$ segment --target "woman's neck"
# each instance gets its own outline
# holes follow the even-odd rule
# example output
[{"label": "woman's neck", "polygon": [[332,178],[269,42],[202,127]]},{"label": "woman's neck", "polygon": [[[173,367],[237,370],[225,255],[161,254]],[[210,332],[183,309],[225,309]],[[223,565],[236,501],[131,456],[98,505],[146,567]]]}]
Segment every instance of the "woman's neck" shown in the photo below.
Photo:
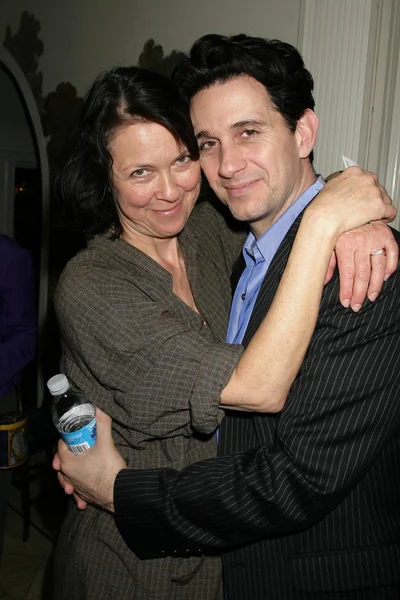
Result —
[{"label": "woman's neck", "polygon": [[169,265],[173,268],[177,268],[183,259],[178,240],[176,236],[169,238],[158,238],[147,235],[133,234],[129,232],[124,232],[122,236],[123,239],[143,252],[165,268]]},{"label": "woman's neck", "polygon": [[123,239],[145,253],[171,274],[173,282],[173,292],[195,312],[199,312],[195,302],[187,275],[184,259],[177,236],[169,238],[158,238],[137,234],[133,235],[128,232],[124,232]]}]

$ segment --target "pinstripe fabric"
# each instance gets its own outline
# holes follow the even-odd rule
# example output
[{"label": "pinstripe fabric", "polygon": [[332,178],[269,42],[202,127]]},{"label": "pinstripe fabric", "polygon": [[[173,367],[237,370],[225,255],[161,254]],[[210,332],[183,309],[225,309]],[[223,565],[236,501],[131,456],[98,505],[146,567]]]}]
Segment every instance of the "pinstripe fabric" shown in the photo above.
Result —
[{"label": "pinstripe fabric", "polygon": [[[221,451],[235,453],[188,467],[179,473],[164,470],[120,473],[115,484],[116,520],[127,542],[139,551],[157,554],[156,547],[150,548],[136,526],[134,539],[132,533],[140,518],[142,525],[150,522],[165,533],[159,541],[158,553],[169,554],[199,547],[205,552],[218,549],[225,550],[224,569],[228,600],[293,600],[302,598],[356,600],[400,598],[400,374],[399,363],[400,341],[400,270],[387,283],[378,301],[372,304],[368,302],[358,314],[343,309],[338,301],[338,282],[335,277],[325,288],[316,329],[302,367],[280,415],[228,415],[221,426]],[[288,257],[298,225],[298,219],[279,248],[262,287],[244,341],[248,343],[272,300]]]},{"label": "pinstripe fabric", "polygon": [[[232,236],[208,204],[202,204],[195,212],[180,240],[194,296],[203,316],[195,313],[172,292],[172,277],[150,258],[122,240],[111,241],[105,236],[98,237],[68,265],[58,284],[55,303],[63,342],[63,370],[74,384],[113,418],[114,439],[128,465],[135,468],[167,467],[176,469],[216,454],[216,441],[212,434],[220,419],[219,396],[242,351],[241,347],[229,347],[224,342],[230,299],[229,271],[242,242],[242,236]],[[55,568],[56,598],[64,600],[110,600],[127,598],[135,600],[222,600],[221,558],[201,556],[140,561],[126,545],[117,530],[112,515],[92,507],[81,513],[71,502],[57,545]]]},{"label": "pinstripe fabric", "polygon": [[[226,554],[223,561],[228,599],[263,598],[273,599],[315,597],[322,598],[400,598],[400,414],[390,406],[400,401],[399,385],[400,325],[400,289],[388,290],[378,304],[366,306],[360,316],[341,310],[337,302],[337,285],[332,281],[324,292],[316,331],[300,373],[291,391],[290,398],[281,416],[254,416],[253,423],[258,443],[276,448],[277,443],[282,444],[285,453],[297,449],[293,459],[303,461],[299,475],[307,472],[309,483],[318,489],[338,491],[339,495],[330,502],[333,509],[315,523],[311,512],[308,527],[299,533],[263,541]],[[244,340],[246,346],[272,301],[284,264],[298,227],[297,222],[279,253],[264,283],[261,300],[257,303]],[[242,431],[241,420],[234,417],[225,420],[221,434],[221,452],[226,452],[232,440],[241,439],[248,449],[255,445],[246,430]],[[302,519],[301,508],[287,493],[287,507],[292,519]],[[300,405],[305,398],[310,407],[299,423]],[[267,565],[270,572],[265,578],[258,575]],[[277,533],[286,533],[284,520]],[[253,585],[250,596],[248,585],[251,580]],[[386,380],[391,385],[386,392]],[[283,456],[281,466],[286,466]]]}]

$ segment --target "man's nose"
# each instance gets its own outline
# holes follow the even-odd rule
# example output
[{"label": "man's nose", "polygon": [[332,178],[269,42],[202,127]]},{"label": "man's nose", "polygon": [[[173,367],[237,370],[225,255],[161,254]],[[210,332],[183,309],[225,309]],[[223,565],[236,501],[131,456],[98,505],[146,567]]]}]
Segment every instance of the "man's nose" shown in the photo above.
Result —
[{"label": "man's nose", "polygon": [[219,172],[220,177],[229,178],[233,177],[237,172],[245,168],[247,164],[247,162],[243,156],[240,148],[236,147],[234,145],[220,149],[220,153]]}]

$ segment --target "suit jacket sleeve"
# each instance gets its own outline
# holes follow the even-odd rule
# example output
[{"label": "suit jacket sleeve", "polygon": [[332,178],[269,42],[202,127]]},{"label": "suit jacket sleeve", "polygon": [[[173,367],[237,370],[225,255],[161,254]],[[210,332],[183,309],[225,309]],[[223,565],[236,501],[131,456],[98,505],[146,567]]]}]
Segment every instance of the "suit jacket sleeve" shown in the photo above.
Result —
[{"label": "suit jacket sleeve", "polygon": [[400,272],[386,283],[384,291],[376,303],[367,303],[358,314],[339,305],[337,280],[331,282],[325,289],[316,330],[301,370],[292,388],[283,411],[279,416],[253,416],[255,429],[265,419],[278,419],[274,442],[193,465],[179,472],[168,470],[121,471],[115,482],[114,497],[117,525],[127,544],[142,558],[219,551],[271,536],[296,532],[316,522],[339,504],[364,475],[386,444],[399,428],[400,416],[398,359],[400,347]]}]

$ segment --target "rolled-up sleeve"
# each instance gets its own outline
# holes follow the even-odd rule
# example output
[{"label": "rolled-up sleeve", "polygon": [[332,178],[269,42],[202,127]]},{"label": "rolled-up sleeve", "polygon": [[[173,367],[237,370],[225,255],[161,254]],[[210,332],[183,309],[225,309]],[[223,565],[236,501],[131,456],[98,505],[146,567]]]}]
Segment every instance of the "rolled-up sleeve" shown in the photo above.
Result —
[{"label": "rolled-up sleeve", "polygon": [[109,274],[105,275],[94,269],[68,271],[61,280],[56,296],[56,309],[63,338],[69,374],[74,382],[83,389],[98,384],[95,403],[117,421],[140,431],[148,440],[183,435],[191,435],[193,431],[203,434],[212,434],[224,416],[219,406],[221,391],[228,382],[243,351],[242,347],[216,341],[200,315],[196,315],[177,298],[155,298]]},{"label": "rolled-up sleeve", "polygon": [[224,414],[223,410],[219,408],[220,395],[222,390],[228,383],[243,351],[243,347],[237,345],[219,344],[221,345],[214,344],[209,346],[199,365],[197,376],[195,379],[192,394],[190,400],[191,423],[194,429],[202,433],[207,434],[212,433],[218,426]]}]

